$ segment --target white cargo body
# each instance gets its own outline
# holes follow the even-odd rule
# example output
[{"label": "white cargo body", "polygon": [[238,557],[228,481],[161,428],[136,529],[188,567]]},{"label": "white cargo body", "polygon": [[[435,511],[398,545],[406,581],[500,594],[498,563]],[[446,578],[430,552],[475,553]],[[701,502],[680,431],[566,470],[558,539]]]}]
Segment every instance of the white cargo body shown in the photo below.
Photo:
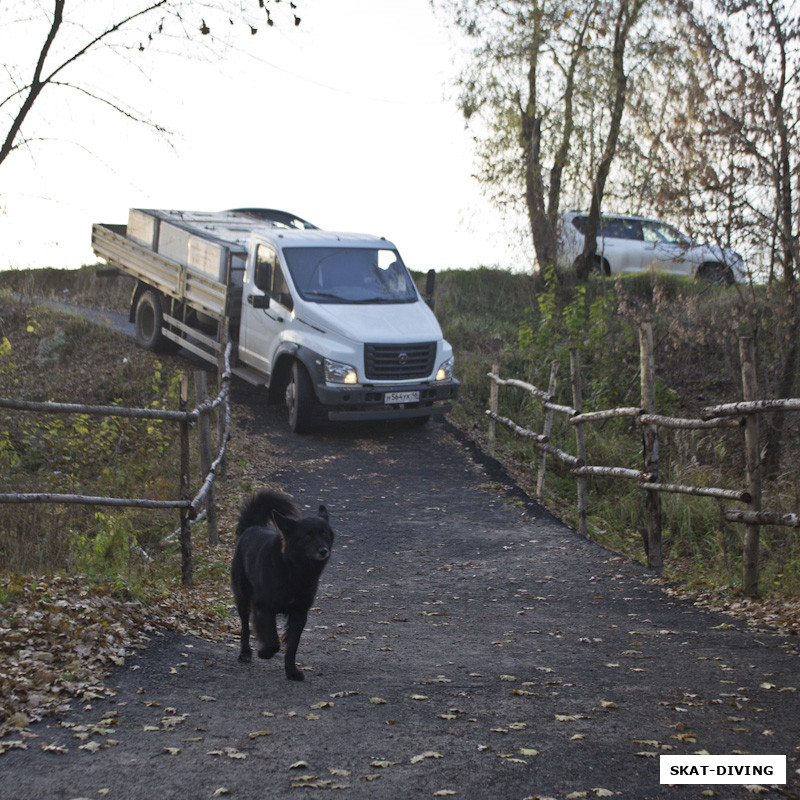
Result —
[{"label": "white cargo body", "polygon": [[136,324],[137,342],[151,349],[181,346],[215,363],[228,338],[236,343],[234,375],[267,387],[270,402],[285,401],[293,430],[307,430],[320,407],[333,420],[415,419],[421,421],[450,409],[445,401],[456,398],[460,386],[453,376],[452,348],[444,339],[430,307],[420,295],[394,244],[381,237],[324,231],[289,213],[265,208],[219,212],[131,209],[127,225],[93,225],[94,253],[138,279],[131,304],[131,318]]}]

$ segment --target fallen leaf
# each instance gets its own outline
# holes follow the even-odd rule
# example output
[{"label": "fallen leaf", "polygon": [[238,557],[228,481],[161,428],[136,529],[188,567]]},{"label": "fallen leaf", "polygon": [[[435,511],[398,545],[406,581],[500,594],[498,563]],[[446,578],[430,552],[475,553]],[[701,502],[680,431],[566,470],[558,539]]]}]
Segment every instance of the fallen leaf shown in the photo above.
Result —
[{"label": "fallen leaf", "polygon": [[295,762],[289,766],[289,769],[307,769],[309,764],[305,761],[301,760],[296,762]]},{"label": "fallen leaf", "polygon": [[378,705],[381,704],[386,704],[387,701],[379,697],[371,697],[369,701],[372,704]]},{"label": "fallen leaf", "polygon": [[531,748],[520,748],[520,754],[526,756],[536,756],[540,753],[538,750]]},{"label": "fallen leaf", "polygon": [[438,759],[443,757],[440,753],[433,751],[426,751],[421,754],[414,756],[410,759],[410,763],[415,764],[420,762],[425,759],[431,758]]},{"label": "fallen leaf", "polygon": [[258,730],[260,731],[255,731],[248,734],[248,737],[251,739],[257,738],[259,737],[271,735],[271,732],[266,730]]},{"label": "fallen leaf", "polygon": [[47,744],[43,743],[40,743],[40,747],[43,751],[48,752],[52,752],[60,754],[64,754],[68,753],[68,749],[56,743]]},{"label": "fallen leaf", "polygon": [[181,748],[177,747],[166,747],[165,746],[164,751],[170,755],[174,756],[179,754],[181,752]]}]

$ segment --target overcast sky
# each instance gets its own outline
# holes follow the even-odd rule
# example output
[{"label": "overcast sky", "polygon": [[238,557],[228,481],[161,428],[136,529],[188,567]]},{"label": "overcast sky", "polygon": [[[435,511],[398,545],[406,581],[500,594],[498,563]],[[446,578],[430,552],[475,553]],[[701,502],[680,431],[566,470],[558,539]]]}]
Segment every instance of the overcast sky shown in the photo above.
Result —
[{"label": "overcast sky", "polygon": [[[164,58],[146,76],[109,54],[99,54],[72,73],[71,78],[113,90],[115,96],[173,132],[168,141],[96,103],[67,92],[49,91],[35,108],[28,132],[45,138],[11,156],[0,168],[0,267],[75,267],[95,261],[90,246],[91,222],[126,222],[129,207],[213,210],[242,206],[282,207],[327,229],[375,233],[395,242],[410,267],[421,270],[519,264],[520,246],[486,201],[472,176],[474,164],[471,138],[456,107],[454,82],[461,50],[457,38],[432,11],[429,0],[297,0],[303,23],[298,28],[285,23],[239,39],[239,47],[220,61]],[[25,40],[11,26],[0,27],[0,51],[5,62]]]}]

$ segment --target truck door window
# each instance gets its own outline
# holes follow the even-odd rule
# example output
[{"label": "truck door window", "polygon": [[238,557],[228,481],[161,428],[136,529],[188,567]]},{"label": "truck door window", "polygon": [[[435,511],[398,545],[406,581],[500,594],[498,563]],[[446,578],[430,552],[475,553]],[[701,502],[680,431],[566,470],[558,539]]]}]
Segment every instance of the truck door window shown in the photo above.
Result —
[{"label": "truck door window", "polygon": [[282,269],[278,260],[277,253],[269,245],[259,244],[256,251],[256,258],[254,274],[254,282],[256,287],[289,310],[293,309],[293,301]]},{"label": "truck door window", "polygon": [[257,247],[254,274],[254,282],[257,288],[266,293],[270,292],[274,268],[277,262],[277,257],[275,251],[271,248],[260,243]]}]

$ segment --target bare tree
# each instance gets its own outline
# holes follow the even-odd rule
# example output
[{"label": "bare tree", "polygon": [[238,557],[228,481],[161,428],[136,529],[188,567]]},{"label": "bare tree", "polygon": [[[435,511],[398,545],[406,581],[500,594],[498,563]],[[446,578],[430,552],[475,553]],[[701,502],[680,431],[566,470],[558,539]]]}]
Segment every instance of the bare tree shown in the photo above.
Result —
[{"label": "bare tree", "polygon": [[[621,133],[622,117],[629,94],[625,56],[644,9],[655,0],[478,0],[435,0],[476,43],[472,62],[461,79],[461,108],[476,134],[481,166],[479,177],[500,206],[522,201],[529,224],[539,266],[553,265],[557,254],[559,217],[564,197],[582,197],[592,201],[592,230],[596,231],[600,208]],[[593,250],[577,266],[593,264]],[[586,240],[594,248],[594,235],[587,232]]]},{"label": "bare tree", "polygon": [[614,21],[614,33],[611,51],[611,66],[609,77],[610,119],[601,157],[594,178],[591,197],[591,204],[584,233],[584,249],[577,265],[577,274],[579,279],[585,279],[594,265],[601,208],[609,175],[616,153],[619,139],[623,113],[628,99],[628,76],[626,72],[625,57],[632,30],[648,0],[619,0]]},{"label": "bare tree", "polygon": [[[18,63],[6,62],[1,65],[7,80],[0,85],[0,111],[7,127],[0,146],[0,165],[15,150],[30,142],[32,137],[26,134],[38,102],[45,91],[71,91],[87,96],[129,118],[147,124],[163,133],[163,128],[114,98],[110,93],[99,93],[72,76],[76,64],[104,49],[109,49],[122,56],[129,57],[144,53],[160,43],[183,43],[194,38],[214,37],[213,25],[245,26],[250,34],[257,33],[260,25],[272,26],[273,22],[270,6],[282,0],[250,0],[249,7],[243,3],[227,0],[211,3],[194,0],[132,0],[115,6],[117,18],[109,18],[107,11],[109,5],[101,0],[82,4],[73,0],[52,0],[48,7],[44,2],[33,2],[20,2],[4,13],[6,26],[26,24],[25,57]],[[300,23],[295,3],[284,3],[295,25]],[[15,8],[19,15],[15,21],[12,17]]]},{"label": "bare tree", "polygon": [[659,209],[671,211],[708,238],[729,246],[733,237],[752,254],[769,253],[767,269],[771,278],[781,278],[788,284],[796,280],[800,263],[798,249],[800,194],[800,120],[796,112],[800,104],[800,21],[796,10],[788,9],[781,0],[713,0],[703,5],[677,0],[675,12],[681,14],[679,47],[668,72],[650,75],[648,90],[640,94],[633,113],[643,139],[648,139],[649,202]]},{"label": "bare tree", "polygon": [[[800,19],[796,5],[777,0],[711,0],[703,4],[677,0],[676,10],[681,16],[679,50],[668,75],[651,75],[655,85],[642,95],[634,113],[643,135],[650,141],[649,160],[651,201],[657,208],[670,210],[713,241],[749,252],[752,263],[761,261],[772,287],[768,305],[748,305],[743,294],[741,318],[757,332],[769,333],[771,376],[765,387],[774,397],[791,397],[797,388],[800,353],[800,305],[796,283],[800,269],[800,117]],[[774,476],[779,468],[785,416],[776,414],[768,426],[763,451],[765,471]]]}]

